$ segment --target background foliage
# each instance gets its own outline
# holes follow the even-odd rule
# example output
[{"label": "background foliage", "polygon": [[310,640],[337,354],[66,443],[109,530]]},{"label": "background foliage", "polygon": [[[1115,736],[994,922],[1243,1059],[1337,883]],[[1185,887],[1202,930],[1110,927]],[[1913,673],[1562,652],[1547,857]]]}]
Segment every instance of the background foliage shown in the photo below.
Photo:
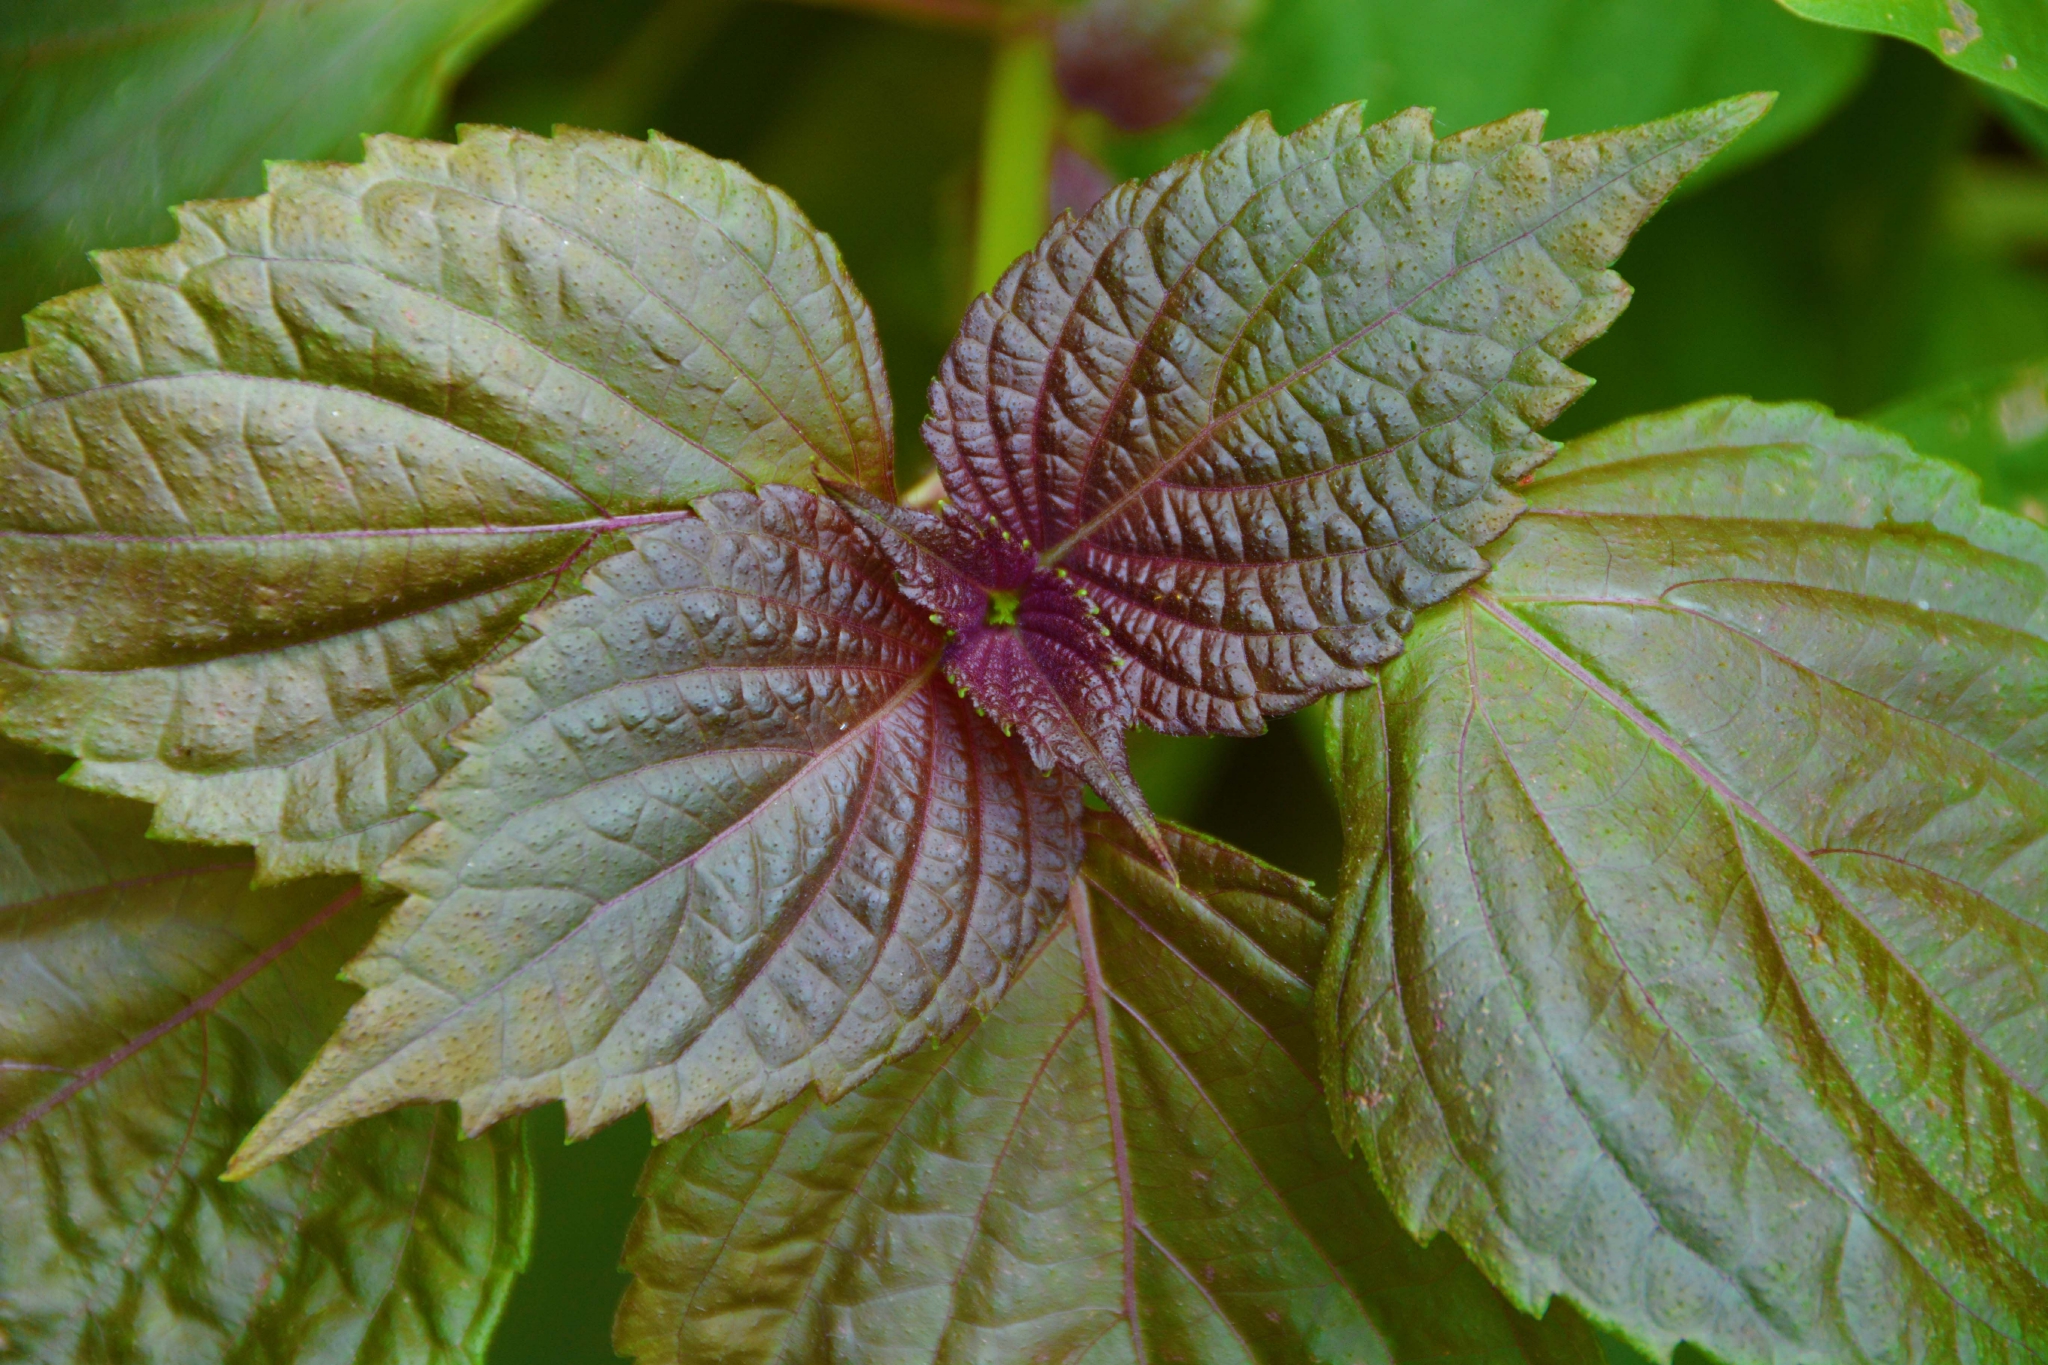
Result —
[{"label": "background foliage", "polygon": [[[1551,108],[1554,134],[1636,122],[1759,86],[1783,92],[1772,117],[1641,233],[1626,262],[1637,303],[1574,363],[1599,383],[1559,424],[1558,436],[1721,393],[1808,400],[1878,419],[1983,475],[1990,500],[2048,522],[2048,118],[2038,106],[2048,54],[2038,7],[2021,0],[1903,5],[1759,0],[1267,0],[1254,11],[1237,65],[1185,121],[1136,134],[1083,118],[1069,135],[1122,176],[1148,172],[1263,108],[1286,130],[1340,100],[1366,98],[1372,118],[1426,102],[1453,128],[1530,106]],[[347,3],[21,0],[0,37],[0,350],[21,344],[18,315],[40,299],[93,278],[82,250],[168,240],[170,202],[259,190],[261,161],[356,155],[356,135],[379,130],[450,135],[455,122],[488,121],[543,131],[560,121],[639,135],[649,127],[740,163],[789,194],[836,241],[875,312],[892,383],[903,475],[920,475],[923,389],[971,294],[972,210],[987,43],[955,26],[759,0],[354,0]],[[637,1115],[569,1149],[552,1106],[533,1117],[540,1222],[531,1270],[514,1285],[493,1362],[605,1360],[622,1273],[610,1270],[630,1219],[647,1130]],[[1339,866],[1338,824],[1309,718],[1246,744],[1137,738],[1134,757],[1155,808],[1333,887]]]}]

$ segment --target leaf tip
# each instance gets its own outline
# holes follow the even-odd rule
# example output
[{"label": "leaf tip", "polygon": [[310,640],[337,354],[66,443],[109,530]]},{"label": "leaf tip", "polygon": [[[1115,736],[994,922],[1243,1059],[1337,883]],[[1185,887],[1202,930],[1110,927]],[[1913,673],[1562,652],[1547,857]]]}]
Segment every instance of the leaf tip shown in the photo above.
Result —
[{"label": "leaf tip", "polygon": [[232,1155],[218,1179],[226,1183],[240,1183],[259,1173],[277,1159],[280,1154],[270,1154],[260,1149],[252,1151],[250,1140],[246,1140]]},{"label": "leaf tip", "polygon": [[330,1117],[319,1107],[296,1102],[307,1078],[303,1077],[282,1097],[245,1137],[229,1158],[220,1178],[224,1182],[238,1183],[254,1176],[290,1155],[324,1133],[362,1115]]},{"label": "leaf tip", "polygon": [[1767,114],[1778,99],[1777,91],[1754,91],[1730,97],[1677,117],[1676,121],[1690,126],[1689,130],[1703,142],[1696,158],[1699,163],[1716,154]]},{"label": "leaf tip", "polygon": [[1141,805],[1136,813],[1124,810],[1119,811],[1173,886],[1178,888],[1180,884],[1178,865],[1165,840],[1163,830],[1148,808]]}]

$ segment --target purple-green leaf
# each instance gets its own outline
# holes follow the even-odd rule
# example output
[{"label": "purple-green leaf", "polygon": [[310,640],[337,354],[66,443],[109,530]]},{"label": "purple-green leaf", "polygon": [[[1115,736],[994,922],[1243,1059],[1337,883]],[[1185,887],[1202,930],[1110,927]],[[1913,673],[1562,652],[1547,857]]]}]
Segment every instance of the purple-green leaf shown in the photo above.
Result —
[{"label": "purple-green leaf", "polygon": [[1085,780],[1151,844],[1163,864],[1167,857],[1142,793],[1130,775],[1124,737],[1133,715],[1120,674],[1128,661],[1116,651],[1092,601],[1066,574],[1038,565],[1032,546],[991,525],[969,525],[950,507],[941,516],[894,506],[850,489],[827,485],[868,531],[897,572],[898,586],[947,633],[940,663],[948,679],[1004,732],[1020,739],[1033,763],[1045,770],[1064,768]]},{"label": "purple-green leaf", "polygon": [[1597,1362],[1597,1345],[1568,1309],[1539,1322],[1514,1312],[1445,1240],[1423,1249],[1398,1228],[1362,1167],[1336,1150],[1315,1083],[1310,990],[1329,908],[1308,886],[1221,845],[1169,827],[1176,885],[1113,817],[1095,816],[1078,901],[1088,940],[1070,919],[1049,935],[996,1011],[943,1047],[901,1060],[833,1104],[806,1101],[745,1130],[708,1124],[666,1144],[650,1161],[626,1260],[635,1277],[614,1328],[617,1347],[645,1364],[914,1360],[1271,1362],[1374,1361]]},{"label": "purple-green leaf", "polygon": [[354,1362],[358,1365],[475,1365],[514,1275],[524,1263],[533,1218],[524,1140],[517,1125],[463,1143],[451,1112],[414,1109],[334,1136],[241,1186],[218,1180],[233,1145],[298,1072],[347,1006],[334,972],[370,930],[378,909],[337,878],[250,891],[255,861],[248,851],[181,847],[144,839],[147,810],[59,785],[51,760],[0,752],[0,1359],[57,1362]]},{"label": "purple-green leaf", "polygon": [[359,165],[275,165],[262,198],[185,205],[177,244],[100,256],[105,285],[51,301],[29,318],[29,348],[0,359],[0,717],[7,734],[80,757],[77,781],[159,803],[158,835],[257,845],[266,875],[373,870],[422,820],[411,803],[454,757],[444,737],[476,709],[467,674],[514,639],[521,619],[627,531],[722,489],[812,481],[815,469],[892,497],[890,406],[871,318],[827,242],[784,197],[732,166],[675,143],[567,131],[552,139],[471,127],[457,146],[379,136]]},{"label": "purple-green leaf", "polygon": [[466,756],[422,802],[439,820],[382,870],[384,879],[412,893],[347,973],[368,992],[303,1079],[251,1135],[233,1166],[245,1175],[335,1126],[414,1100],[458,1098],[470,1131],[550,1098],[565,1101],[572,1133],[584,1133],[644,1104],[664,1136],[726,1106],[741,1121],[768,1113],[812,1084],[833,1095],[993,1004],[1060,905],[1080,851],[1079,786],[1039,772],[939,676],[939,630],[894,587],[890,565],[837,503],[790,487],[701,499],[700,514],[639,533],[635,548],[599,565],[580,596],[536,616],[537,639],[478,679],[492,705],[458,737]]},{"label": "purple-green leaf", "polygon": [[1570,445],[1526,489],[1531,508],[1494,550],[1486,582],[1419,619],[1406,654],[1341,703],[1334,723],[1350,836],[1338,925],[1319,991],[1319,1025],[1339,1133],[1365,1150],[1412,1231],[1451,1233],[1518,1304],[1535,1308],[1559,1293],[1661,1357],[1683,1338],[1728,1361],[2038,1361],[2048,1347],[2048,533],[1978,504],[1973,481],[1881,432],[1804,408],[1723,400],[1627,423]]},{"label": "purple-green leaf", "polygon": [[1139,720],[1168,733],[1246,733],[1328,691],[1362,685],[1400,646],[1411,612],[1449,596],[1484,571],[1479,549],[1513,522],[1521,504],[1510,488],[1555,449],[1535,433],[1587,386],[1560,358],[1606,328],[1627,301],[1627,287],[1608,268],[1637,227],[1683,178],[1762,113],[1769,98],[1751,95],[1633,129],[1543,144],[1535,112],[1439,140],[1419,108],[1369,127],[1346,105],[1286,138],[1255,118],[1210,152],[1113,192],[1078,221],[1065,220],[973,307],[935,385],[925,432],[958,513],[970,524],[994,523],[1085,587],[1112,629]]}]

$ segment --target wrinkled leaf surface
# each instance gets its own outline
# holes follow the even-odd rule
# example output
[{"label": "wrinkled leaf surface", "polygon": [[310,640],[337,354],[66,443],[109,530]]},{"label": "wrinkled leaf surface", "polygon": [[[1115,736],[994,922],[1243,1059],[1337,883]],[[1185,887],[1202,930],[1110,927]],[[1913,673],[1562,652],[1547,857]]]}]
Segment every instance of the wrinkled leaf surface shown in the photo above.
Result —
[{"label": "wrinkled leaf surface", "polygon": [[1042,773],[938,676],[939,630],[896,589],[888,563],[836,503],[789,487],[703,499],[699,516],[659,525],[592,573],[583,595],[537,616],[538,639],[480,678],[493,703],[460,738],[467,756],[424,801],[440,820],[383,869],[387,881],[412,892],[347,975],[370,991],[304,1078],[250,1138],[235,1167],[245,1173],[339,1124],[417,1099],[458,1098],[471,1131],[514,1111],[560,1097],[579,1135],[645,1103],[661,1136],[729,1104],[740,1120],[766,1113],[813,1083],[834,1094],[993,1003],[1059,906],[1079,854],[1079,786]]},{"label": "wrinkled leaf surface", "polygon": [[2048,535],[1977,503],[1970,480],[1883,433],[1801,408],[1723,400],[1620,426],[1572,445],[1529,486],[1530,510],[1499,546],[1487,581],[1428,615],[1377,688],[1345,697],[1336,727],[1350,831],[1345,890],[1319,997],[1319,1025],[1340,1134],[1364,1148],[1412,1230],[1449,1230],[1521,1305],[1562,1294],[1660,1356],[1684,1338],[1729,1361],[2021,1361],[2048,1351],[2048,697]]},{"label": "wrinkled leaf surface", "polygon": [[1120,672],[1127,661],[1117,654],[1098,610],[1066,575],[1040,566],[1026,544],[967,522],[952,509],[942,516],[890,504],[827,484],[895,568],[898,587],[947,634],[939,665],[949,681],[1005,734],[1018,738],[1031,762],[1044,770],[1066,769],[1085,781],[1166,857],[1143,794],[1130,775],[1124,735],[1133,717]]},{"label": "wrinkled leaf surface", "polygon": [[0,721],[12,735],[80,756],[83,783],[160,803],[159,835],[258,845],[267,874],[371,870],[422,822],[411,803],[452,758],[443,737],[477,705],[464,677],[514,635],[521,615],[559,590],[583,556],[711,491],[811,479],[814,466],[888,496],[892,488],[889,403],[869,316],[830,246],[779,193],[681,144],[569,132],[553,139],[472,127],[458,146],[375,137],[362,165],[276,165],[265,197],[184,206],[176,245],[101,256],[106,285],[50,302],[31,318],[29,349],[0,359]]},{"label": "wrinkled leaf surface", "polygon": [[1356,106],[1340,107],[1289,138],[1254,118],[1209,153],[1113,192],[1078,222],[1064,221],[972,308],[934,386],[926,434],[958,516],[999,527],[1085,586],[1112,630],[1141,721],[1168,733],[1257,733],[1267,717],[1365,679],[1397,651],[1413,611],[1451,595],[1485,568],[1477,549],[1510,525],[1521,504],[1509,488],[1555,448],[1536,433],[1588,385],[1559,359],[1605,329],[1629,297],[1610,265],[1637,227],[1682,178],[1764,112],[1769,98],[1752,95],[1635,129],[1545,144],[1535,112],[1438,140],[1423,109],[1366,127]]},{"label": "wrinkled leaf surface", "polygon": [[1444,1240],[1424,1250],[1396,1226],[1361,1165],[1336,1151],[1314,1082],[1309,996],[1328,906],[1303,883],[1184,830],[1167,830],[1181,879],[1176,889],[1119,821],[1095,816],[1084,876],[1094,938],[1084,950],[1071,920],[1061,923],[993,1014],[943,1047],[903,1059],[836,1103],[795,1105],[748,1129],[707,1125],[669,1143],[650,1161],[626,1261],[636,1276],[616,1323],[616,1345],[642,1362],[1003,1361],[1597,1361],[1591,1335],[1564,1309],[1540,1323],[1513,1312]]},{"label": "wrinkled leaf surface", "polygon": [[361,1365],[446,1365],[479,1361],[512,1278],[525,1260],[532,1204],[523,1139],[516,1125],[465,1143],[449,1111],[409,1110],[329,1139],[241,1186],[218,1180],[232,1146],[292,1079],[346,1008],[334,971],[369,930],[378,910],[334,878],[251,892],[254,859],[247,851],[181,847],[144,840],[145,809],[58,785],[52,761],[0,753],[0,1334],[0,1359],[53,1362],[357,1362]]}]

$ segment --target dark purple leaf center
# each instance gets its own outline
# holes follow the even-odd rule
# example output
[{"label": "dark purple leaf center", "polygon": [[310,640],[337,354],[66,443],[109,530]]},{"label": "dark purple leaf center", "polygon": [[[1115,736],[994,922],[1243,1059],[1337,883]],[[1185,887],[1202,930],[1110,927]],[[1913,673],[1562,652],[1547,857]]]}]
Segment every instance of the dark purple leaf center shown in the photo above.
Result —
[{"label": "dark purple leaf center", "polygon": [[[1063,712],[1068,723],[1087,725],[1083,717],[1097,713],[1129,723],[1119,676],[1123,664],[1085,591],[1062,571],[1040,567],[1030,545],[993,526],[976,528],[950,516],[941,522],[947,535],[916,537],[936,563],[924,575],[913,570],[903,576],[907,595],[930,609],[949,635],[942,659],[947,675],[1007,732],[1020,730],[1044,767],[1056,761],[1038,750],[1042,724],[1055,723]],[[1044,715],[1037,715],[1048,701],[1056,704]],[[926,587],[927,576],[940,581]]]},{"label": "dark purple leaf center", "polygon": [[[942,621],[951,636],[942,656],[945,670],[1006,731],[1021,725],[1028,742],[1034,738],[1034,727],[1025,724],[1024,715],[1035,707],[1037,694],[1052,689],[1075,721],[1091,711],[1126,713],[1119,677],[1123,664],[1085,591],[1059,573],[1034,567],[1014,586],[988,585],[982,588],[985,606],[970,619]],[[1077,689],[1104,693],[1090,705],[1073,695]]]},{"label": "dark purple leaf center", "polygon": [[1042,769],[1065,768],[1086,780],[1147,839],[1157,842],[1156,826],[1128,772],[1122,733],[1133,723],[1134,708],[1123,682],[1125,662],[1085,590],[1062,570],[1042,566],[1030,544],[992,520],[976,524],[954,508],[941,515],[894,506],[842,485],[828,485],[844,506],[857,513],[897,569],[902,591],[948,633],[940,661],[947,677],[988,718],[1023,743],[1032,761]]}]

